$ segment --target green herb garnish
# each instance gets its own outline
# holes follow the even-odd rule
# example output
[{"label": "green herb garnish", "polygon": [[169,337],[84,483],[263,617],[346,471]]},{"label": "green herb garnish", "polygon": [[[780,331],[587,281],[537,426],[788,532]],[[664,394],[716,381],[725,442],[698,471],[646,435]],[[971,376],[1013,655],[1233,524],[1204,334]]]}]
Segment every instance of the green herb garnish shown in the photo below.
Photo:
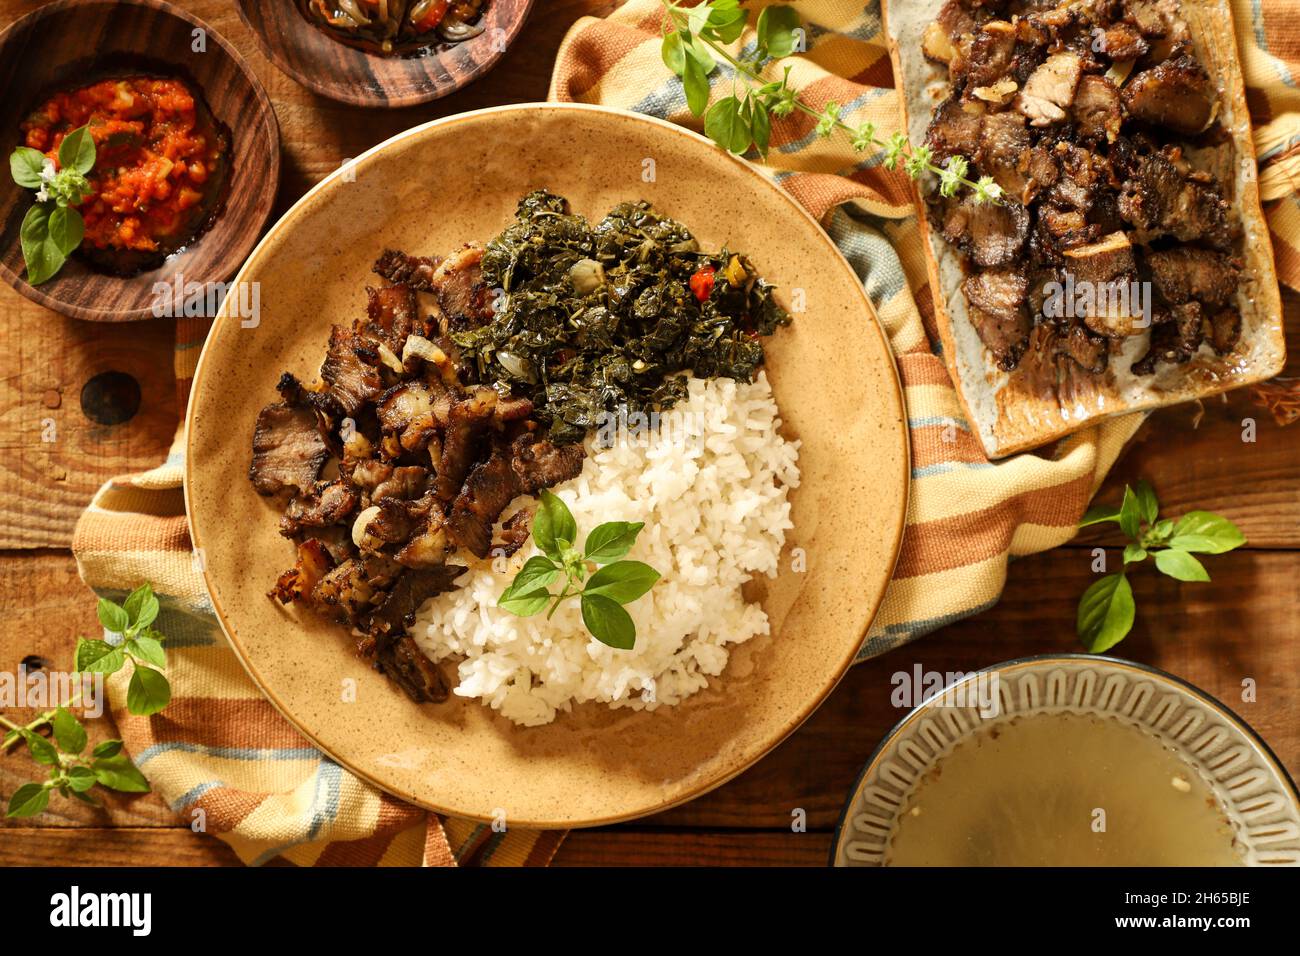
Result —
[{"label": "green herb garnish", "polygon": [[1094,506],[1084,515],[1079,528],[1115,521],[1129,540],[1123,551],[1124,568],[1097,581],[1087,589],[1080,600],[1076,623],[1077,634],[1088,651],[1094,653],[1104,652],[1122,640],[1131,630],[1136,611],[1132,590],[1126,575],[1128,565],[1141,563],[1151,554],[1158,571],[1184,582],[1210,581],[1209,574],[1194,553],[1219,554],[1235,549],[1247,541],[1234,523],[1214,513],[1198,510],[1188,512],[1176,521],[1159,518],[1159,506],[1154,490],[1148,482],[1140,481],[1135,488],[1126,485],[1121,506]]},{"label": "green herb garnish", "polygon": [[[0,748],[6,752],[21,739],[36,762],[52,768],[46,781],[21,785],[9,799],[7,817],[32,817],[47,808],[51,790],[96,806],[100,802],[89,792],[96,784],[122,792],[148,792],[148,782],[122,750],[122,740],[101,741],[86,755],[88,738],[83,724],[65,707],[56,707],[22,727],[0,715],[0,724],[9,729]],[[159,669],[165,666],[164,636],[151,626],[159,613],[159,603],[148,582],[135,589],[121,605],[100,598],[97,615],[105,628],[121,636],[120,643],[79,638],[75,654],[77,672],[110,674],[122,668],[129,658],[135,667],[128,689],[128,712],[146,717],[163,709],[170,700],[170,685]],[[79,688],[67,703],[74,707],[82,696]],[[52,732],[48,739],[36,732],[48,724]]]},{"label": "green herb garnish", "polygon": [[[635,624],[623,606],[645,595],[661,576],[657,571],[640,561],[620,560],[629,552],[644,524],[618,521],[600,524],[589,533],[582,551],[575,549],[578,532],[576,521],[561,498],[543,489],[532,527],[533,542],[544,553],[530,557],[501,596],[497,606],[523,618],[546,610],[549,619],[564,600],[580,598],[583,622],[594,637],[608,646],[626,650],[635,647]],[[564,585],[554,594],[548,588],[561,577]]]},{"label": "green herb garnish", "polygon": [[70,131],[59,145],[57,165],[37,149],[21,146],[16,148],[10,158],[11,176],[20,187],[36,190],[36,202],[28,211],[20,227],[20,242],[27,269],[27,281],[34,286],[47,281],[61,269],[67,258],[81,243],[84,233],[84,219],[75,208],[94,192],[86,178],[96,162],[96,148],[86,125]]},{"label": "green herb garnish", "polygon": [[[942,167],[932,163],[932,151],[926,146],[911,147],[905,134],[897,131],[886,140],[878,139],[876,126],[869,122],[854,127],[843,121],[843,106],[832,101],[820,110],[805,103],[790,83],[789,66],[779,80],[767,81],[760,73],[767,60],[784,58],[800,48],[801,20],[792,6],[768,6],[759,11],[755,27],[756,41],[752,53],[734,55],[725,48],[741,37],[750,16],[737,0],[708,0],[690,8],[672,0],[660,0],[667,14],[661,54],[665,65],[682,79],[688,107],[695,116],[703,116],[705,134],[721,147],[740,156],[752,148],[765,158],[769,150],[772,121],[799,111],[817,120],[815,133],[826,139],[838,131],[847,135],[854,150],[861,153],[874,146],[884,150],[883,165],[891,171],[900,164],[914,180],[929,172],[938,177],[941,196],[953,196],[963,186],[972,191],[975,202],[995,202],[1003,191],[988,175],[974,181],[967,177],[968,161],[959,155],[949,158]],[[719,59],[734,69],[733,93],[710,106],[709,76],[717,69]]]}]

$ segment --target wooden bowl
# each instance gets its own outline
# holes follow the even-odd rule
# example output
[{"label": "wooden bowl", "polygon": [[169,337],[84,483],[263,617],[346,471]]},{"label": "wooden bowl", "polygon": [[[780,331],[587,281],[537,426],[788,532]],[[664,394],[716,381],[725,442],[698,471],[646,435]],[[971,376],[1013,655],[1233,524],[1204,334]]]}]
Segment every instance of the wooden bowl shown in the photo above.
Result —
[{"label": "wooden bowl", "polygon": [[348,45],[308,20],[294,0],[237,0],[240,16],[251,30],[264,54],[289,77],[316,93],[340,102],[364,107],[395,108],[424,103],[449,95],[490,70],[518,35],[532,5],[532,0],[490,0],[484,15],[484,32],[475,38],[430,51],[420,56],[380,56]]},{"label": "wooden bowl", "polygon": [[[135,70],[174,75],[199,88],[215,119],[231,133],[230,168],[226,199],[200,237],[156,267],[126,278],[96,271],[74,254],[56,276],[35,288],[27,283],[18,232],[34,193],[17,185],[7,173],[0,177],[0,274],[24,296],[66,315],[92,321],[128,321],[155,316],[156,283],[216,283],[228,280],[253,248],[273,208],[280,172],[279,128],[269,98],[238,52],[210,27],[188,13],[159,0],[57,0],[20,19],[0,35],[0,87],[7,91],[0,104],[0,144],[6,157],[21,141],[20,122],[50,94],[93,81],[97,70],[112,72]],[[206,51],[195,53],[196,31],[202,31]]]},{"label": "wooden bowl", "polygon": [[[406,801],[460,816],[488,819],[501,807],[511,826],[558,827],[591,825],[648,814],[691,799],[741,772],[778,744],[817,708],[853,661],[889,580],[901,539],[909,480],[908,438],[900,386],[889,345],[857,276],[816,222],[781,188],[695,133],[639,114],[583,105],[533,104],[459,114],[414,128],[368,151],[356,161],[355,178],[335,172],[301,199],[256,248],[238,277],[261,288],[261,321],[250,327],[235,314],[218,316],[198,364],[188,415],[185,490],[190,526],[216,614],[249,673],[283,714],[334,759]],[[641,198],[690,227],[705,248],[742,248],[788,306],[796,295],[808,306],[768,341],[767,370],[788,436],[799,439],[800,484],[791,494],[793,528],[776,577],[757,579],[773,634],[738,645],[721,677],[681,704],[646,713],[586,703],[542,727],[520,728],[477,701],[453,696],[445,705],[417,705],[356,657],[346,628],[281,608],[266,592],[293,559],[293,549],[277,531],[280,509],[255,493],[247,477],[254,421],[283,371],[314,379],[332,325],[363,313],[371,262],[388,246],[419,254],[444,254],[470,239],[489,240],[511,220],[519,197],[542,186],[568,198],[575,212],[597,219],[619,202]],[[411,169],[463,169],[464,179],[453,192]],[[356,680],[355,701],[340,693],[344,680]]]}]

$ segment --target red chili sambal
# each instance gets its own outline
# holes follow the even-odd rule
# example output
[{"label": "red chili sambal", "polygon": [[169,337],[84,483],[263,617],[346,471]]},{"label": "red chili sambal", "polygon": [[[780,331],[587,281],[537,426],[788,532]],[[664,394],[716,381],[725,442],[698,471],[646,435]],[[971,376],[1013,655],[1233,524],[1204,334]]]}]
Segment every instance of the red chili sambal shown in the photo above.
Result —
[{"label": "red chili sambal", "polygon": [[186,244],[205,226],[217,193],[217,179],[224,174],[227,140],[218,131],[197,95],[180,79],[132,76],[101,81],[79,89],[56,94],[30,115],[22,125],[26,145],[44,153],[57,164],[57,150],[66,133],[87,124],[96,147],[96,162],[87,177],[94,192],[78,208],[85,221],[84,249],[122,255],[125,262],[139,263],[168,254]]}]

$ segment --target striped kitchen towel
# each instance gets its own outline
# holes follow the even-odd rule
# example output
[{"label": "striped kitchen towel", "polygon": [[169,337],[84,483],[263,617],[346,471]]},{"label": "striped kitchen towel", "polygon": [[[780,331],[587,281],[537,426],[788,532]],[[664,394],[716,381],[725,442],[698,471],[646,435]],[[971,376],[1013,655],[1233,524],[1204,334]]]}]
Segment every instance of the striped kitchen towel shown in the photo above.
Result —
[{"label": "striped kitchen towel", "polygon": [[[906,533],[894,578],[858,657],[861,661],[993,605],[1003,589],[1009,559],[1057,547],[1071,538],[1086,505],[1144,416],[1136,414],[1109,420],[1040,451],[990,463],[969,429],[942,359],[935,353],[937,337],[920,236],[906,174],[885,170],[879,153],[855,154],[843,136],[817,137],[814,120],[798,112],[774,123],[770,156],[761,167],[819,219],[863,280],[893,346],[904,388],[911,437],[913,477]],[[1261,163],[1260,183],[1267,200],[1280,273],[1289,285],[1300,285],[1300,208],[1293,188],[1300,171],[1300,98],[1292,78],[1300,60],[1300,3],[1263,0],[1235,0],[1233,5]],[[559,54],[550,92],[552,100],[606,104],[653,115],[699,129],[701,123],[689,113],[681,82],[664,68],[659,51],[666,20],[661,0],[631,0],[605,19],[582,19],[569,32]],[[806,52],[768,65],[764,74],[775,80],[788,67],[791,84],[816,110],[837,102],[852,126],[869,120],[885,131],[900,129],[901,117],[878,1],[778,0],[797,9],[806,30]],[[715,97],[730,95],[735,73],[724,63],[711,77]],[[752,48],[753,34],[747,30],[736,46]],[[759,1],[744,5],[753,11],[772,4]]]},{"label": "striped kitchen towel", "polygon": [[[141,581],[151,581],[163,607],[155,626],[167,636],[168,674],[174,694],[165,711],[151,717],[131,716],[126,709],[127,670],[111,677],[106,686],[109,706],[126,748],[158,794],[188,825],[225,840],[245,863],[258,865],[279,857],[299,865],[498,865],[546,865],[564,837],[564,831],[495,830],[490,825],[440,816],[402,802],[364,782],[314,748],[264,698],[242,668],[220,629],[191,552],[182,496],[184,433],[179,431],[166,462],[149,472],[115,478],[100,489],[75,529],[73,548],[82,578],[100,595],[120,602]],[[183,409],[208,321],[182,318],[177,325],[176,380]]]}]

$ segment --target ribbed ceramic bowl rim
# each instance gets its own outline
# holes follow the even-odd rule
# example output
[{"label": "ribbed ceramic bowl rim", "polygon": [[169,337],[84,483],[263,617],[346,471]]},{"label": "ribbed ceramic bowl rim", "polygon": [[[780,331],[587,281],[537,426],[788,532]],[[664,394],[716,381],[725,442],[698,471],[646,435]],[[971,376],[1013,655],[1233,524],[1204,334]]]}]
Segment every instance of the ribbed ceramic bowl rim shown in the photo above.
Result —
[{"label": "ribbed ceramic bowl rim", "polygon": [[1016,658],[967,673],[964,677],[929,696],[891,727],[874,749],[850,790],[835,827],[829,853],[828,866],[835,867],[847,821],[865,780],[895,739],[911,722],[932,711],[935,701],[984,674],[1016,668],[1053,663],[1099,662],[1140,671],[1171,684],[1177,689],[1187,692],[1218,713],[1253,743],[1272,766],[1285,788],[1296,811],[1300,815],[1300,792],[1286,768],[1262,737],[1243,718],[1212,695],[1186,680],[1152,665],[1110,656],[1081,653],[1035,655]]}]

